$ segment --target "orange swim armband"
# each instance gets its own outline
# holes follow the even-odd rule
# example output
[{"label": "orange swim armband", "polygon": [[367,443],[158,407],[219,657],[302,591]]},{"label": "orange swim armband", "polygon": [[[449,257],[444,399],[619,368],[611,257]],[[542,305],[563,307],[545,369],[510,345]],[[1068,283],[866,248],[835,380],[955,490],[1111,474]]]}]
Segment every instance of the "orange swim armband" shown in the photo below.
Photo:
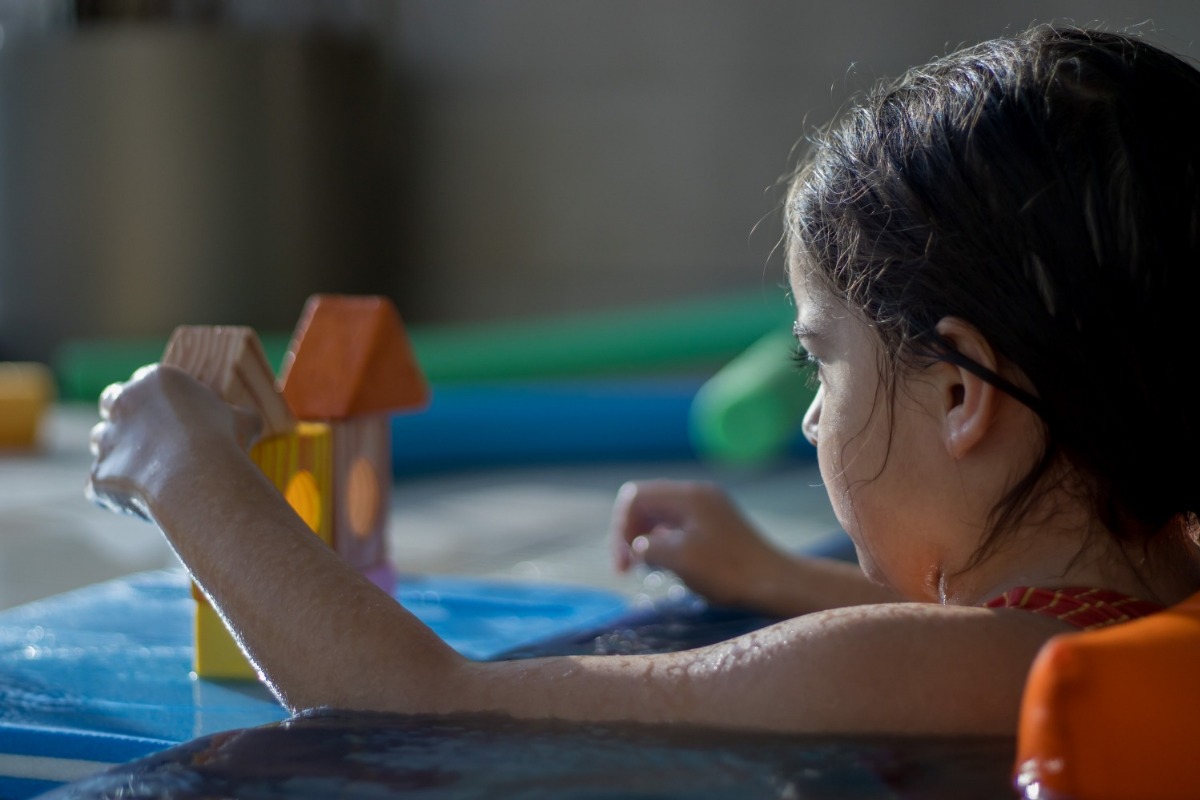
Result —
[{"label": "orange swim armband", "polygon": [[1044,646],[1032,666],[1024,694],[1018,735],[1016,783],[1028,800],[1099,800],[1200,798],[1200,757],[1195,753],[1200,736],[1200,592],[1181,603],[1149,617],[1094,631],[1056,636]]}]

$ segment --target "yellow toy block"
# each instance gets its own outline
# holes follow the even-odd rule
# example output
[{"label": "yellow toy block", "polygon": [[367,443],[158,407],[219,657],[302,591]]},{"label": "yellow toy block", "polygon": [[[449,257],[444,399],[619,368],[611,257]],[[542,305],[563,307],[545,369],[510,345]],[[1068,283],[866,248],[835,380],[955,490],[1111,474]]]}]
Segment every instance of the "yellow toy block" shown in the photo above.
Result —
[{"label": "yellow toy block", "polygon": [[[261,440],[252,447],[250,455],[304,521],[327,545],[332,546],[332,465],[333,453],[331,427],[324,423],[298,423],[290,433]],[[258,676],[215,611],[193,583],[192,590],[196,605],[193,669],[198,676],[212,679],[257,680]]]},{"label": "yellow toy block", "polygon": [[196,603],[194,634],[194,656],[193,667],[197,675],[205,678],[225,680],[258,680],[258,676],[217,613],[205,599]]},{"label": "yellow toy block", "polygon": [[291,433],[261,440],[252,447],[250,456],[285,497],[293,509],[328,546],[333,544],[332,524],[333,446],[331,427],[327,423],[300,422]]},{"label": "yellow toy block", "polygon": [[45,411],[55,397],[55,386],[50,370],[42,364],[27,362],[0,362],[0,448],[28,449],[36,446],[39,425]]}]

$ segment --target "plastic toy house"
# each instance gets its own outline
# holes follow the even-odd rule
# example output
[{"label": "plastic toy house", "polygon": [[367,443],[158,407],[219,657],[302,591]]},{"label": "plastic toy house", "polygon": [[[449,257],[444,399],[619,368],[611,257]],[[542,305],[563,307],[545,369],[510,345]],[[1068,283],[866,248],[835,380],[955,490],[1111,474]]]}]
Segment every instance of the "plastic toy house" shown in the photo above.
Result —
[{"label": "plastic toy house", "polygon": [[[314,533],[344,556],[350,564],[390,592],[394,579],[385,549],[389,490],[392,481],[389,425],[391,412],[424,406],[429,393],[393,304],[381,297],[316,296],[311,297],[288,351],[283,379],[292,390],[281,392],[256,334],[247,327],[180,327],[174,332],[161,362],[184,370],[214,389],[225,401],[256,410],[264,419],[264,432],[249,454]],[[218,615],[196,587],[192,590],[197,602],[194,669],[202,678],[251,679],[258,677]]]}]

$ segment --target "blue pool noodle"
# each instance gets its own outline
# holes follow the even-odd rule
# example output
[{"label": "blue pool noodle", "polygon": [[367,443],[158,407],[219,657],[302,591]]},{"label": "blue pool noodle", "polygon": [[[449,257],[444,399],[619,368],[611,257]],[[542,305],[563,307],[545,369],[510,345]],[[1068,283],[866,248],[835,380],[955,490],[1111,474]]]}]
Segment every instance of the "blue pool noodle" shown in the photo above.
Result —
[{"label": "blue pool noodle", "polygon": [[434,386],[431,405],[420,413],[395,415],[391,427],[393,463],[396,475],[447,469],[545,463],[596,462],[693,459],[695,455],[689,431],[689,410],[701,379],[507,383]]}]

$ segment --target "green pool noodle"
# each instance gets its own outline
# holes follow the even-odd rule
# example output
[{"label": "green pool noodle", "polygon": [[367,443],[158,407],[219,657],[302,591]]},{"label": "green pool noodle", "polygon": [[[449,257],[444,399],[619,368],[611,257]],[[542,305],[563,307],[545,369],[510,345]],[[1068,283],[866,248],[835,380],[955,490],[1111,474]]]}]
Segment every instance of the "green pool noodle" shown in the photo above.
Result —
[{"label": "green pool noodle", "polygon": [[767,331],[784,324],[795,314],[782,290],[759,290],[746,295],[709,298],[565,317],[538,319],[504,325],[477,324],[413,330],[410,337],[429,379],[434,383],[543,378],[622,375],[684,369],[709,370],[739,353]]},{"label": "green pool noodle", "polygon": [[[794,313],[783,289],[764,288],[742,293],[572,315],[503,322],[409,327],[410,339],[429,382],[436,384],[534,379],[571,378],[711,370],[733,358],[769,330],[785,327]],[[127,379],[136,368],[159,360],[168,339],[164,336],[119,340],[75,340],[60,346],[53,363],[64,398],[93,401],[109,383]],[[260,332],[268,358],[278,368],[290,338],[290,333]]]},{"label": "green pool noodle", "polygon": [[795,366],[789,353],[797,346],[786,325],[778,330],[768,333],[728,363],[703,384],[692,403],[689,422],[693,445],[699,456],[720,461],[745,464],[768,461],[782,454],[796,435],[805,413],[816,393]]}]

